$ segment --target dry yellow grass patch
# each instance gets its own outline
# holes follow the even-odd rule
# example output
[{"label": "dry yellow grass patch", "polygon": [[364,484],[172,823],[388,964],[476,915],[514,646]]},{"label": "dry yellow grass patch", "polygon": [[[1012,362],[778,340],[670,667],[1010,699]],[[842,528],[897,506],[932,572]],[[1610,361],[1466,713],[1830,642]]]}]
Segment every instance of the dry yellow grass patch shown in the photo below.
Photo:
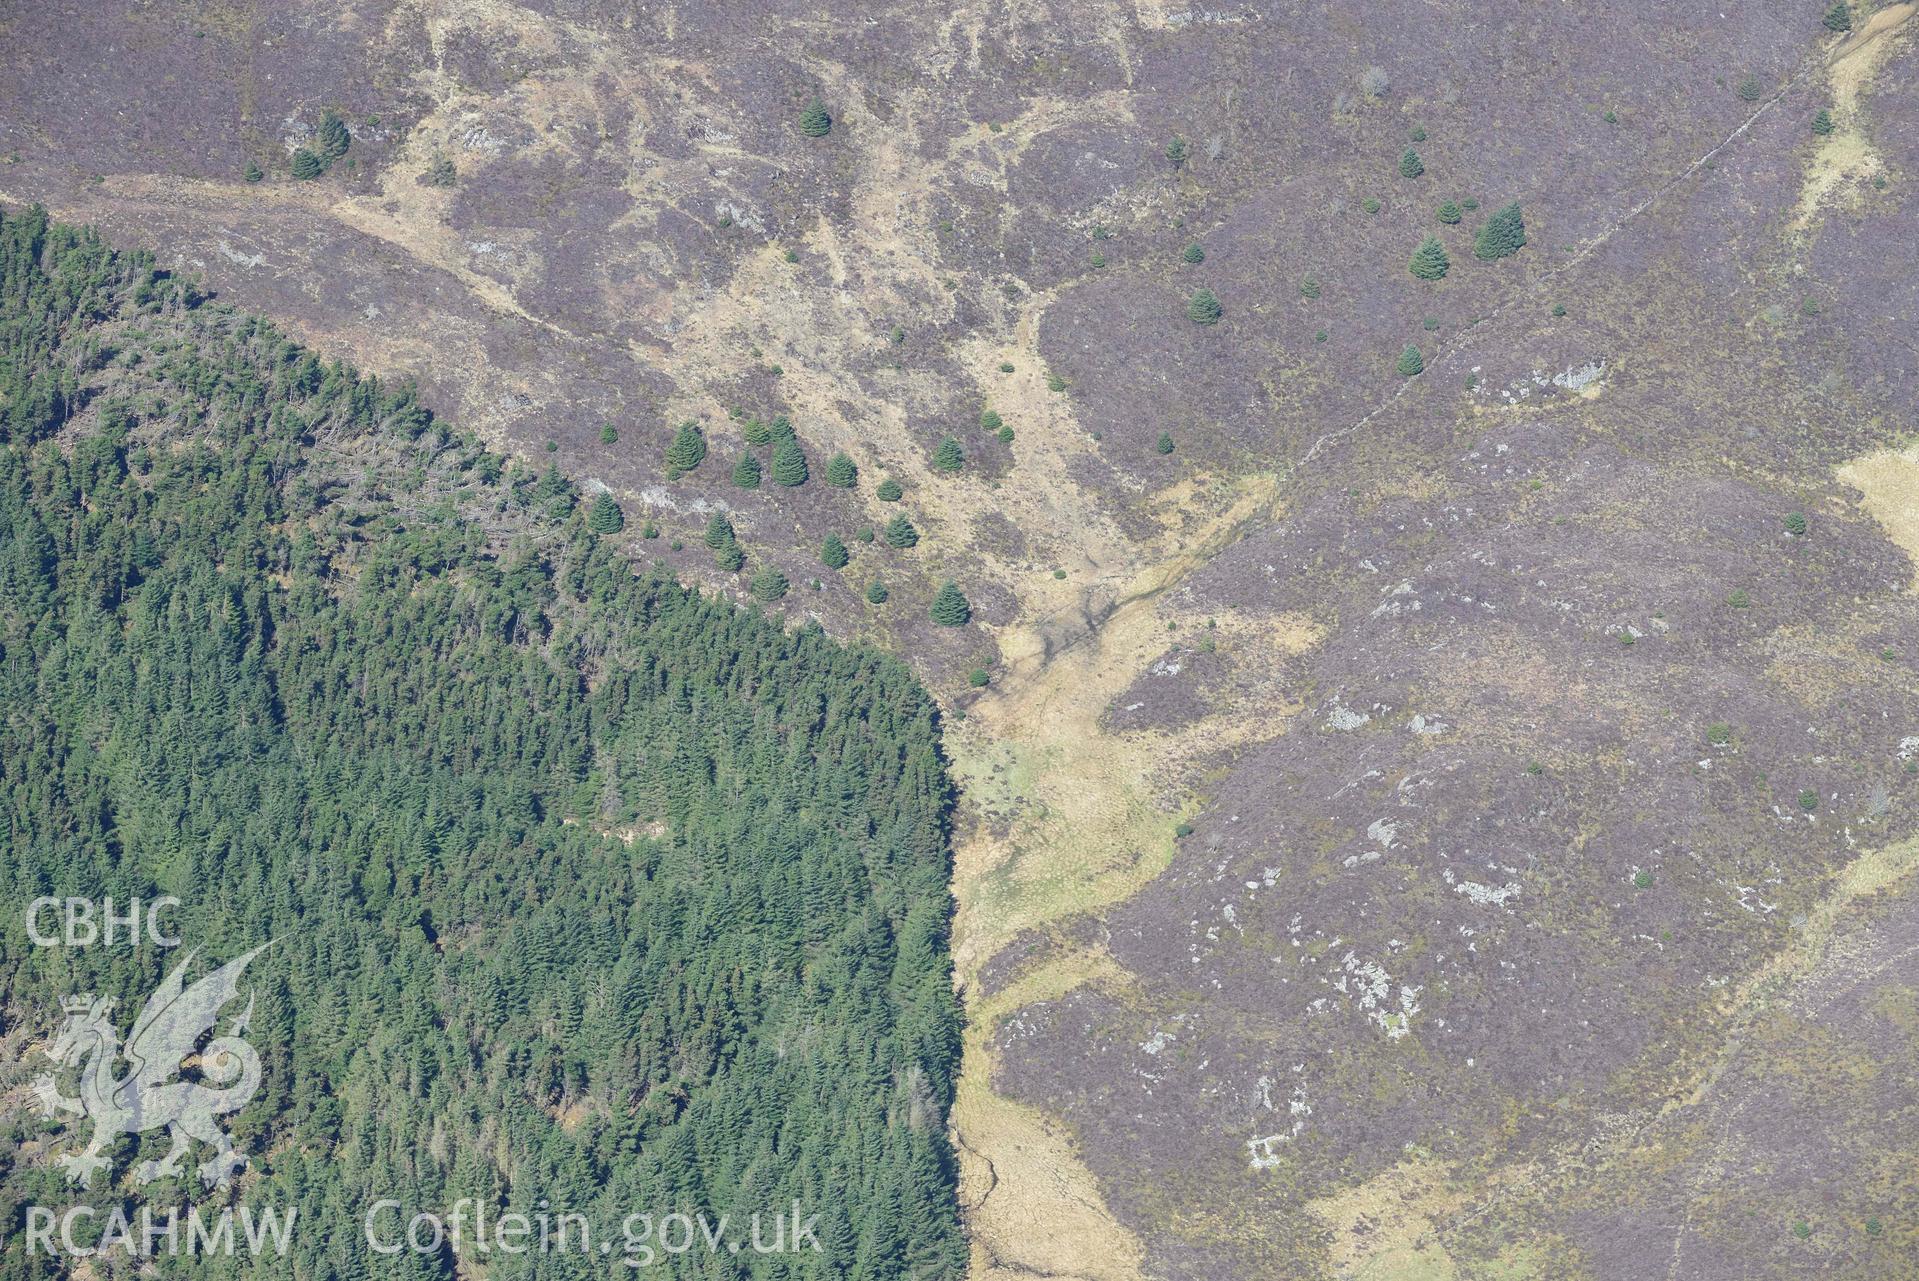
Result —
[{"label": "dry yellow grass patch", "polygon": [[[1168,644],[1168,632],[1156,604],[1167,589],[1229,542],[1247,520],[1272,509],[1270,477],[1248,482],[1225,512],[1179,543],[1163,560],[1140,572],[1112,599],[1085,592],[1071,609],[1010,629],[998,637],[1007,672],[1000,685],[976,704],[954,737],[955,768],[968,798],[1004,835],[983,831],[963,845],[956,855],[956,961],[963,980],[1023,929],[1108,906],[1136,892],[1171,861],[1176,807],[1154,784],[1181,755],[1214,743],[1215,726],[1194,726],[1177,735],[1152,732],[1110,734],[1101,723],[1108,706]],[[1306,620],[1290,619],[1271,623],[1264,643],[1308,648],[1321,634]]]},{"label": "dry yellow grass patch", "polygon": [[1911,590],[1919,591],[1919,444],[1900,450],[1883,450],[1852,461],[1837,469],[1838,478],[1858,489],[1863,496],[1861,505],[1885,530],[1889,538],[1906,552],[1914,564],[1915,572]]},{"label": "dry yellow grass patch", "polygon": [[1829,75],[1836,101],[1843,109],[1850,110],[1856,106],[1859,94],[1869,81],[1888,51],[1889,37],[1904,27],[1919,11],[1919,2],[1908,1],[1881,8],[1843,42],[1828,60]]},{"label": "dry yellow grass patch", "polygon": [[1322,1221],[1330,1234],[1329,1259],[1336,1277],[1370,1281],[1451,1281],[1459,1275],[1451,1258],[1437,1240],[1436,1222],[1459,1212],[1469,1199],[1455,1184],[1446,1164],[1421,1153],[1358,1185],[1307,1203],[1306,1210]]},{"label": "dry yellow grass patch", "polygon": [[1835,132],[1820,140],[1809,164],[1790,229],[1797,236],[1812,227],[1822,209],[1835,201],[1860,194],[1857,185],[1882,174],[1885,167],[1861,129],[1859,100],[1890,51],[1893,38],[1919,9],[1919,2],[1891,5],[1878,11],[1836,50],[1828,60],[1828,78],[1833,92]]},{"label": "dry yellow grass patch", "polygon": [[1141,1281],[1141,1244],[1104,1208],[1096,1182],[1079,1159],[1063,1126],[1042,1112],[997,1096],[971,1072],[961,1079],[951,1118],[956,1132],[962,1203],[971,1245],[970,1276],[976,1281],[1024,1281],[1038,1274],[1056,1281]]},{"label": "dry yellow grass patch", "polygon": [[972,1240],[972,1275],[982,1281],[1008,1281],[1038,1273],[1063,1281],[1138,1281],[1143,1253],[1137,1240],[1104,1210],[1095,1181],[1079,1159],[1064,1127],[1043,1113],[993,1094],[989,1085],[993,1033],[1002,1016],[1039,1001],[1057,998],[1087,983],[1119,991],[1131,978],[1102,950],[1089,950],[1045,963],[970,1011],[966,1048],[970,1065],[960,1082],[952,1116],[961,1176],[961,1196]]},{"label": "dry yellow grass patch", "polygon": [[1044,628],[1029,628],[1002,642],[1012,669],[1002,689],[976,704],[955,747],[955,767],[968,798],[1007,830],[1003,837],[983,833],[963,845],[956,857],[956,961],[963,976],[975,970],[1023,929],[1105,906],[1131,896],[1171,860],[1173,815],[1153,792],[1150,780],[1163,760],[1164,744],[1159,735],[1109,736],[1099,723],[1107,705],[1165,645],[1165,633],[1148,598],[1118,607],[1096,632],[1049,638],[1057,650],[1046,661]]},{"label": "dry yellow grass patch", "polygon": [[[1120,991],[1126,977],[1103,951],[1085,950],[1058,955],[989,1000],[977,997],[980,968],[1021,932],[1111,907],[1138,892],[1172,861],[1179,806],[1163,789],[1177,762],[1220,747],[1222,725],[1206,721],[1177,733],[1110,733],[1101,722],[1109,705],[1169,643],[1158,602],[1169,588],[1238,536],[1248,522],[1273,510],[1275,483],[1266,476],[1208,493],[1219,516],[1192,518],[1197,488],[1182,487],[1161,512],[1171,550],[1127,579],[1110,568],[1100,578],[1124,584],[1110,596],[1077,583],[1028,576],[1019,584],[1026,621],[999,636],[1006,675],[948,735],[956,776],[978,821],[956,850],[954,957],[970,1015],[961,1080],[952,1118],[976,1281],[1001,1281],[1032,1273],[1091,1281],[1131,1281],[1139,1275],[1140,1245],[1102,1206],[1095,1181],[1075,1155],[1065,1129],[1043,1114],[993,1093],[990,1043],[1002,1017],[1036,1001],[1058,998],[1089,982]],[[1228,635],[1256,656],[1298,652],[1319,642],[1322,633],[1308,619],[1231,619]],[[1264,732],[1280,733],[1286,717],[1275,715]]]},{"label": "dry yellow grass patch", "polygon": [[1832,134],[1821,140],[1808,166],[1791,229],[1798,234],[1811,227],[1821,210],[1843,199],[1855,200],[1860,196],[1856,184],[1868,181],[1884,172],[1884,166],[1868,139],[1851,125],[1842,125]]}]

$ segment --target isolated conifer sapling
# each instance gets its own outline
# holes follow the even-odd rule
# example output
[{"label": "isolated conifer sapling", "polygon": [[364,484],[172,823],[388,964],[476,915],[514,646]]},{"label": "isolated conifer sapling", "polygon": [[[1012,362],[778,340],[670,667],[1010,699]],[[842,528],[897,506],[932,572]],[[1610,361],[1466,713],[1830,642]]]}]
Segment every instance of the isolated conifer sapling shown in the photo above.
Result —
[{"label": "isolated conifer sapling", "polygon": [[940,588],[929,608],[929,615],[936,624],[946,627],[957,627],[965,625],[970,619],[971,612],[970,604],[954,583],[949,581]]},{"label": "isolated conifer sapling", "polygon": [[1441,242],[1436,237],[1427,236],[1413,253],[1409,262],[1409,271],[1414,277],[1426,281],[1438,281],[1446,275],[1450,267],[1450,261]]},{"label": "isolated conifer sapling", "polygon": [[884,528],[883,537],[890,546],[899,549],[906,549],[915,546],[919,540],[919,533],[904,514],[892,518]]},{"label": "isolated conifer sapling", "polygon": [[829,135],[833,126],[833,121],[822,100],[816,95],[802,112],[799,121],[800,130],[806,137],[819,138]]}]

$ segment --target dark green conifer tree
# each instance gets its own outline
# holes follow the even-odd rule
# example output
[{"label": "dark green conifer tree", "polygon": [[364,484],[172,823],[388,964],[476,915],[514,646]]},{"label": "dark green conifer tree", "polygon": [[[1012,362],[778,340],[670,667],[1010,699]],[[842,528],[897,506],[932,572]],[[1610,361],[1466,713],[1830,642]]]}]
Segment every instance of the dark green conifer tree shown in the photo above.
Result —
[{"label": "dark green conifer tree", "polygon": [[833,126],[833,121],[822,100],[816,96],[808,104],[799,117],[799,126],[802,133],[809,138],[820,138],[829,135]]},{"label": "dark green conifer tree", "polygon": [[619,504],[609,492],[602,490],[590,508],[587,519],[588,528],[597,535],[605,536],[622,531],[625,522],[623,512]]},{"label": "dark green conifer tree", "polygon": [[1483,260],[1493,260],[1516,254],[1526,243],[1526,233],[1520,206],[1516,201],[1496,211],[1480,229],[1475,242],[1475,255]]},{"label": "dark green conifer tree", "polygon": [[703,434],[696,423],[689,420],[682,424],[667,449],[665,457],[669,479],[673,479],[698,467],[705,457],[707,449]]},{"label": "dark green conifer tree", "polygon": [[806,458],[796,440],[789,438],[780,442],[775,448],[772,461],[772,477],[776,483],[784,487],[796,487],[806,484],[809,474]]},{"label": "dark green conifer tree", "polygon": [[918,542],[920,537],[916,529],[904,514],[894,517],[885,527],[882,535],[888,544],[897,549],[906,549],[914,547]]},{"label": "dark green conifer tree", "polygon": [[784,597],[790,585],[785,575],[771,565],[767,565],[758,570],[749,581],[749,591],[753,598],[766,603],[770,603]]},{"label": "dark green conifer tree", "polygon": [[316,133],[316,152],[328,166],[343,157],[348,151],[350,144],[350,132],[344,120],[335,111],[327,110],[323,115]]},{"label": "dark green conifer tree", "polygon": [[[172,884],[205,885],[168,922],[207,947],[188,978],[272,938],[250,973],[262,1090],[236,1122],[257,1203],[297,1205],[303,1222],[348,1225],[377,1196],[428,1208],[472,1197],[494,1210],[579,1209],[608,1237],[635,1204],[832,1206],[832,1260],[749,1258],[694,1269],[743,1281],[960,1281],[967,1263],[946,1142],[961,1030],[948,951],[951,794],[931,701],[900,662],[684,589],[601,536],[619,502],[547,465],[507,464],[421,409],[411,394],[310,355],[263,323],[208,304],[191,283],[33,211],[0,213],[0,421],[0,707],[35,707],[32,718],[0,716],[0,875],[16,900],[66,884],[150,898]],[[460,1266],[450,1255],[375,1258],[360,1231],[293,1233],[288,1254],[242,1270],[261,1281],[443,1281]],[[96,949],[75,960],[94,989],[130,1000],[153,990],[167,964],[143,949]],[[0,938],[0,962],[21,1010],[54,1010],[77,976]],[[41,1160],[0,1164],[0,1202],[22,1205],[48,1173]],[[162,1143],[122,1152],[111,1190],[132,1214],[149,1198],[124,1172]],[[740,584],[770,604],[783,576],[756,561]],[[709,524],[729,567],[745,556],[724,514]],[[104,334],[129,360],[90,360]],[[555,1281],[590,1272],[558,1261]],[[211,1259],[211,1281],[240,1275]]]},{"label": "dark green conifer tree", "polygon": [[970,604],[954,583],[949,581],[942,585],[931,604],[928,614],[934,623],[945,627],[957,627],[965,625],[971,618]]},{"label": "dark green conifer tree", "polygon": [[1426,236],[1410,258],[1408,270],[1418,279],[1431,282],[1441,280],[1449,271],[1450,261],[1441,242],[1436,237]]}]

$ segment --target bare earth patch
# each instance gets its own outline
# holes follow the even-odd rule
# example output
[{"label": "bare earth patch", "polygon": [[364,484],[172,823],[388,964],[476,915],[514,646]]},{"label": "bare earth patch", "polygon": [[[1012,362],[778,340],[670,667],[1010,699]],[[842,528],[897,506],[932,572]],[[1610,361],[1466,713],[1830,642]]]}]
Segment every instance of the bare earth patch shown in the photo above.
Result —
[{"label": "bare earth patch", "polygon": [[1914,590],[1919,591],[1919,444],[1902,450],[1884,450],[1852,461],[1837,469],[1838,478],[1861,491],[1864,509],[1885,528],[1888,537],[1905,551],[1914,563]]}]

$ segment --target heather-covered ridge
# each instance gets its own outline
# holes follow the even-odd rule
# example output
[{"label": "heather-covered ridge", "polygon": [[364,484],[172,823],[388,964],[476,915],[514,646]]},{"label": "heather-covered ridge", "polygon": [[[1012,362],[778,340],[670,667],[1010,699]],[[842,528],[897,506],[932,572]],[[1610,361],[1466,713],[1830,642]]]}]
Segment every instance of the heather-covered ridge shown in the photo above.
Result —
[{"label": "heather-covered ridge", "polygon": [[[163,261],[381,373],[417,376],[427,402],[506,452],[610,489],[627,511],[626,548],[743,599],[768,568],[791,585],[772,607],[904,654],[950,711],[945,737],[960,784],[954,958],[969,1021],[953,1131],[977,1277],[1520,1277],[1894,1275],[1913,1251],[1911,938],[1919,918],[1909,848],[1919,818],[1919,626],[1913,592],[1919,285],[1901,249],[1919,236],[1919,5],[1832,5],[1182,8],[1157,4],[810,8],[362,1],[336,10],[51,5],[10,21],[0,194],[156,241]],[[809,464],[804,484],[779,484],[780,418]],[[690,470],[668,459],[689,421],[706,448]],[[949,581],[967,604],[957,626],[932,616]],[[1757,1159],[1767,1133],[1795,1136],[1779,1161]],[[741,561],[704,540],[721,516]]]}]

